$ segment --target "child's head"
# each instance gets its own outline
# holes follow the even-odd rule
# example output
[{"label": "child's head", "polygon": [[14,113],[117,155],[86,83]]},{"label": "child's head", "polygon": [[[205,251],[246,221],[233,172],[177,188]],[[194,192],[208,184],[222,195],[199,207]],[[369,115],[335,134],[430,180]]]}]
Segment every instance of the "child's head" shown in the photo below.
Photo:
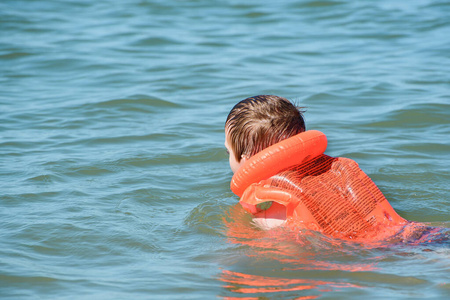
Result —
[{"label": "child's head", "polygon": [[238,166],[233,167],[233,164],[240,164],[242,158],[248,158],[262,150],[280,141],[305,131],[305,123],[302,115],[302,111],[285,98],[271,95],[259,95],[242,100],[233,107],[228,116],[225,125],[226,141],[225,145],[230,153],[230,164],[234,173]]}]

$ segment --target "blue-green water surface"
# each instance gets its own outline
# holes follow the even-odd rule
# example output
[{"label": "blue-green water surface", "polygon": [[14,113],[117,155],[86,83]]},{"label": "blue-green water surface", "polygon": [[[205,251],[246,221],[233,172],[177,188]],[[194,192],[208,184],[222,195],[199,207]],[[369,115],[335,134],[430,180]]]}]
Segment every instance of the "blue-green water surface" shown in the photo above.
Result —
[{"label": "blue-green water surface", "polygon": [[258,94],[275,94],[289,98],[307,109],[305,116],[308,129],[322,130],[330,140],[326,154],[354,158],[404,218],[449,229],[450,167],[450,3],[444,0],[380,1],[325,0],[321,1],[149,0],[112,1],[62,0],[3,0],[0,7],[0,299],[447,299],[450,295],[450,252],[448,242],[368,246],[355,244],[340,244],[323,237],[282,230],[262,231],[253,226],[248,215],[237,205],[238,198],[229,190],[230,172],[224,145],[223,125],[227,114],[237,101]]}]

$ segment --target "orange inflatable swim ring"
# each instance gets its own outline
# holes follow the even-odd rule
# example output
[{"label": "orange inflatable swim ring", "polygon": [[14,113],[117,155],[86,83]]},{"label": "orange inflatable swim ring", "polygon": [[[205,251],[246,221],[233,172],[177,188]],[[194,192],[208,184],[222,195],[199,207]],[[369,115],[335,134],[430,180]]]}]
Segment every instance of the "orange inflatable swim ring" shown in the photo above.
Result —
[{"label": "orange inflatable swim ring", "polygon": [[327,144],[326,136],[320,131],[312,130],[304,132],[280,142],[267,148],[253,156],[236,172],[231,181],[231,190],[240,197],[240,204],[257,219],[276,219],[291,227],[315,230],[334,237],[355,240],[379,240],[394,235],[408,222],[398,215],[378,188],[368,176],[361,170],[356,162],[347,158],[336,158],[324,154]]},{"label": "orange inflatable swim ring", "polygon": [[315,130],[310,130],[284,140],[261,151],[253,156],[236,172],[232,178],[230,188],[237,196],[241,197],[246,188],[251,184],[270,177],[279,172],[293,165],[299,165],[321,154],[323,154],[327,146],[327,138],[322,132]]}]

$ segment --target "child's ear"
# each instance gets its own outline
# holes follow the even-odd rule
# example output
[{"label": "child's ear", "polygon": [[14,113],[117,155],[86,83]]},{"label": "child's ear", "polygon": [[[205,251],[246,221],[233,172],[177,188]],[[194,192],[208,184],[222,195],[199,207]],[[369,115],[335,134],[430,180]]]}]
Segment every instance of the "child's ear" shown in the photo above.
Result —
[{"label": "child's ear", "polygon": [[246,155],[241,155],[240,165],[241,164],[243,164],[250,158]]}]

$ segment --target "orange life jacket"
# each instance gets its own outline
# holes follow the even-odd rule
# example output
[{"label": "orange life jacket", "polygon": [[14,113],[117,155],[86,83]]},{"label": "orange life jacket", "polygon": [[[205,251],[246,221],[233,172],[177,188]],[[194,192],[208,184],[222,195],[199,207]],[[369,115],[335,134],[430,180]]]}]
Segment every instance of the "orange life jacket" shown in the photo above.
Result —
[{"label": "orange life jacket", "polygon": [[333,237],[352,240],[380,240],[394,235],[408,222],[398,215],[378,188],[368,176],[361,170],[356,162],[347,158],[335,158],[323,154],[327,145],[327,140],[325,135],[319,131],[311,130],[299,134],[269,147],[251,157],[234,175],[231,182],[231,190],[241,198],[240,203],[246,211],[258,218],[273,218],[283,220],[285,225],[293,228],[314,230]]}]

